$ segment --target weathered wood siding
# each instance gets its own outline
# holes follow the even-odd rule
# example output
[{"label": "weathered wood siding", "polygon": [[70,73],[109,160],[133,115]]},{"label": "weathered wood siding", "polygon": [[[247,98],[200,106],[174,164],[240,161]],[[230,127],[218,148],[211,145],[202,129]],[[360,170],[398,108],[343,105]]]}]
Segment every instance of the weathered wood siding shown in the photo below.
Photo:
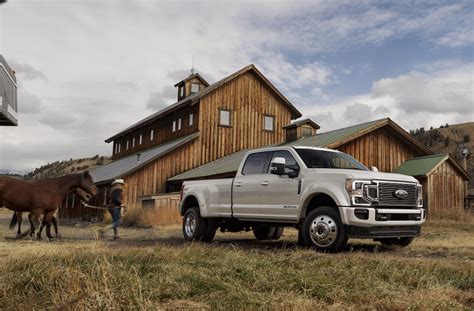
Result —
[{"label": "weathered wood siding", "polygon": [[127,185],[126,190],[127,200],[126,204],[132,208],[142,205],[139,199],[142,196],[167,192],[166,186],[167,184],[167,179],[195,167],[200,166],[197,155],[199,142],[199,138],[169,153],[138,170],[132,173],[124,178]]},{"label": "weathered wood siding", "polygon": [[385,128],[381,128],[376,130],[340,146],[336,149],[351,155],[367,167],[376,166],[380,171],[387,172],[391,172],[407,160],[415,157],[421,155],[416,153],[408,144],[401,139],[399,135],[393,134]]},{"label": "weathered wood siding", "polygon": [[[83,206],[79,198],[74,194],[68,194],[61,204],[58,209],[58,215],[59,219],[78,220],[97,221],[103,219],[104,210],[95,209]],[[99,187],[98,192],[96,196],[92,198],[89,204],[95,206],[105,206],[107,201],[108,189],[107,187]]]},{"label": "weathered wood siding", "polygon": [[[199,105],[195,105],[193,106],[184,108],[174,112],[163,118],[123,136],[116,139],[113,143],[113,154],[112,159],[120,158],[154,146],[159,145],[167,141],[188,135],[198,131],[199,119]],[[172,127],[173,121],[176,121],[176,131],[172,133]],[[193,122],[192,126],[189,125],[189,121],[191,112],[193,115]],[[117,144],[121,144],[120,153],[115,153]],[[178,120],[181,119],[181,129],[178,131]],[[139,138],[142,134],[142,144],[140,144]],[[135,138],[135,146],[132,147],[133,138]],[[127,140],[129,143],[129,149],[126,148]],[[151,130],[153,130],[153,139],[151,139]]]},{"label": "weathered wood siding", "polygon": [[437,169],[428,176],[426,184],[427,198],[425,205],[427,208],[429,217],[448,216],[455,216],[464,213],[464,200],[465,196],[464,181],[462,177],[448,161],[444,161]]},{"label": "weathered wood siding", "polygon": [[[282,127],[289,124],[291,120],[291,113],[288,109],[258,77],[249,72],[238,77],[201,99],[201,114],[199,126],[201,133],[198,155],[200,165],[244,149],[260,147],[285,141],[285,133]],[[231,127],[219,126],[219,112],[222,109],[231,111]],[[274,131],[264,131],[264,115],[274,116]]]}]

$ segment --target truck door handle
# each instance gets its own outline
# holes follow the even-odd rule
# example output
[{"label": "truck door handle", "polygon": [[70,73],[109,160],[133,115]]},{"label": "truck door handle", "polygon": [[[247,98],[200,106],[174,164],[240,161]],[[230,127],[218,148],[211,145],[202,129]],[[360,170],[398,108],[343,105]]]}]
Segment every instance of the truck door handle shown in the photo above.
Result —
[{"label": "truck door handle", "polygon": [[240,182],[235,182],[234,185],[236,187],[241,187],[242,185],[242,183]]},{"label": "truck door handle", "polygon": [[263,186],[268,186],[269,182],[267,181],[262,181],[261,184]]}]

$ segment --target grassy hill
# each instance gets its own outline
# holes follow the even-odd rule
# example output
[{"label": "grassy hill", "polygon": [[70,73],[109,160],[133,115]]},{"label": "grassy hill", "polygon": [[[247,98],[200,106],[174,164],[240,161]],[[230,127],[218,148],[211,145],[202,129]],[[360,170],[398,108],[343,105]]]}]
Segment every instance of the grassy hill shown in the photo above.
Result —
[{"label": "grassy hill", "polygon": [[[462,167],[462,149],[468,148],[471,154],[471,155],[467,160],[467,169],[471,177],[474,176],[474,161],[472,153],[474,153],[474,122],[451,125],[447,124],[437,128],[432,127],[428,130],[422,128],[410,131],[410,133],[420,141],[431,149],[436,153],[448,153],[452,155]],[[470,192],[474,193],[474,180],[472,177],[469,184]]]},{"label": "grassy hill", "polygon": [[106,164],[112,161],[109,159],[111,158],[102,156],[96,155],[90,158],[74,159],[66,160],[62,161],[58,161],[41,166],[25,176],[26,178],[30,179],[34,179],[53,178],[69,174],[75,173],[89,169],[92,169],[100,165]]}]

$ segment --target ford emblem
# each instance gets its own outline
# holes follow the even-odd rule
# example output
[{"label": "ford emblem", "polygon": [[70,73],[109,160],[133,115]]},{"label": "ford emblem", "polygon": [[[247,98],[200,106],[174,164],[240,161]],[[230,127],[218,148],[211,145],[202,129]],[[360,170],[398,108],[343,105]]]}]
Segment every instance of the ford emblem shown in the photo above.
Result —
[{"label": "ford emblem", "polygon": [[400,189],[399,189],[394,192],[394,196],[398,198],[399,199],[404,199],[408,196],[408,192],[404,190]]}]

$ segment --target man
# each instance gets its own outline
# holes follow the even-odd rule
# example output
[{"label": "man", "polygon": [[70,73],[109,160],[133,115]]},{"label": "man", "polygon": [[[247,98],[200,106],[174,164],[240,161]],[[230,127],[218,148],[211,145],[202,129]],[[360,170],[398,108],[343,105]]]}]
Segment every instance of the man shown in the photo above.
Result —
[{"label": "man", "polygon": [[125,184],[123,179],[116,179],[111,183],[111,187],[110,191],[109,198],[107,205],[108,210],[111,215],[112,219],[112,224],[108,226],[99,232],[104,235],[108,230],[113,229],[114,233],[113,239],[115,240],[119,239],[118,228],[120,224],[122,204],[122,195],[123,187]]}]

